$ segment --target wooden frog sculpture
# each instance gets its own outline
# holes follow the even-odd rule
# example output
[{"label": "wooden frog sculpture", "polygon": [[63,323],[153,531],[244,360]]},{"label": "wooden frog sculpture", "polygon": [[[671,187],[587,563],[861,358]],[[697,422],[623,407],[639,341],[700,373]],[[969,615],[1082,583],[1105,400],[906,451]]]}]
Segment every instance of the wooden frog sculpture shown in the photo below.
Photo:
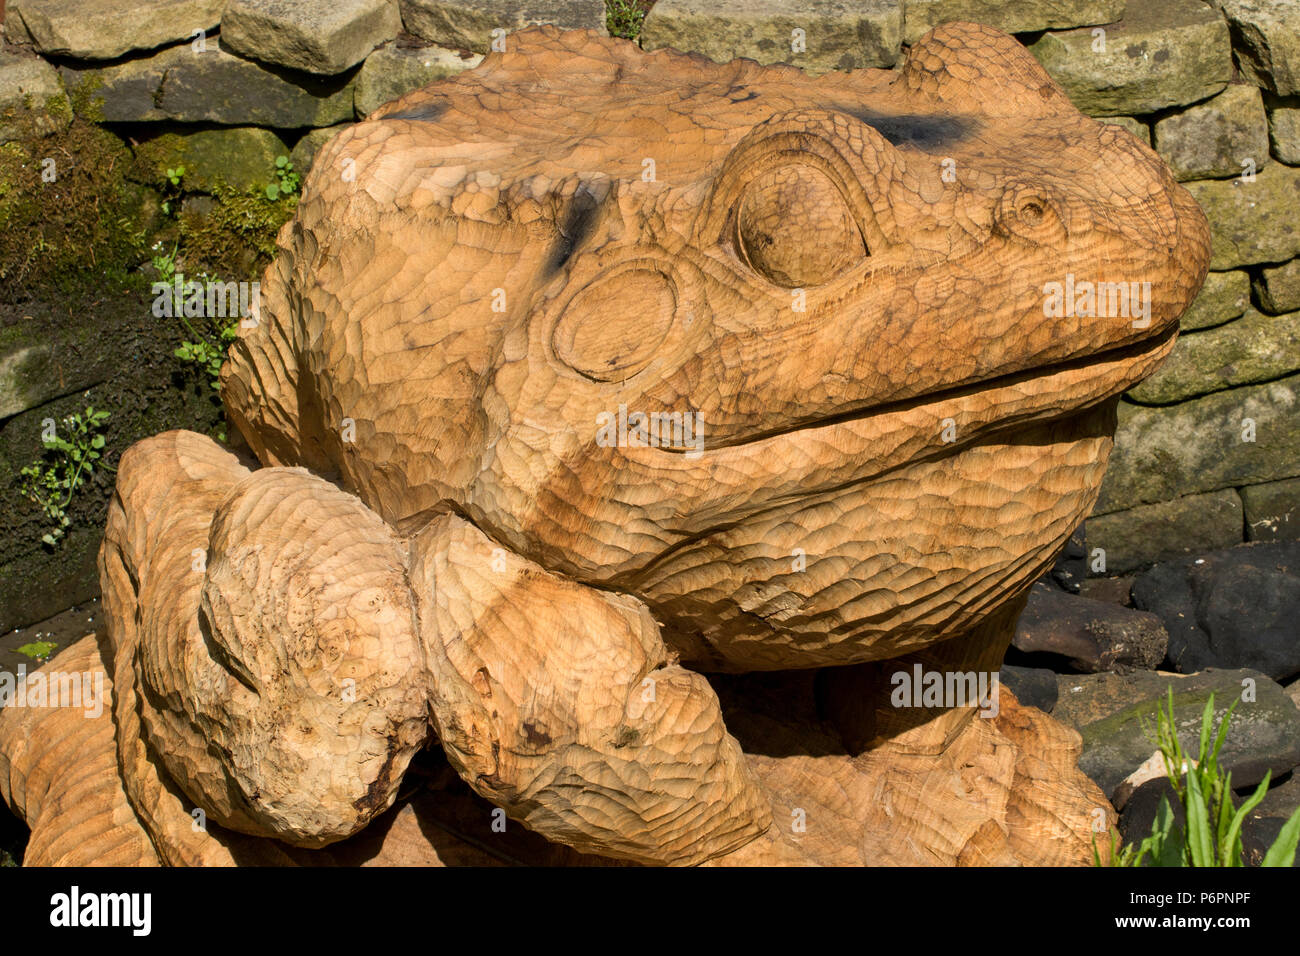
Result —
[{"label": "wooden frog sculpture", "polygon": [[897,673],[996,674],[1026,592],[1094,504],[1111,445],[1117,396],[1159,366],[1208,267],[1206,219],[1153,153],[1124,130],[1085,118],[1014,39],[986,27],[948,23],[912,46],[900,68],[809,77],[794,67],[714,62],[576,31],[526,30],[473,71],[408,95],[334,138],[321,152],[263,283],[261,305],[222,369],[222,397],[256,464],[195,433],[170,432],[124,454],[101,559],[120,789],[163,862],[233,862],[260,842],[328,854],[392,807],[416,752],[437,747],[474,793],[546,840],[595,856],[643,862],[1084,862],[1108,804],[1074,766],[1079,740],[1005,693],[987,721],[966,701],[897,707]]}]

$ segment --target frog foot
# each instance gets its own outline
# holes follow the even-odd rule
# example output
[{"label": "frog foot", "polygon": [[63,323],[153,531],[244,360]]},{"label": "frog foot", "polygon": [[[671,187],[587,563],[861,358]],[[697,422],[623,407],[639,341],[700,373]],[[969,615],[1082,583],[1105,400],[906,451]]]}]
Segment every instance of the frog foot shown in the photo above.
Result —
[{"label": "frog foot", "polygon": [[644,603],[634,597],[597,590],[553,573],[498,546],[470,522],[451,514],[439,517],[412,540],[411,580],[432,681],[432,719],[450,762],[475,791],[539,834],[583,851],[645,862],[697,863],[738,848],[766,831],[771,810],[735,739],[726,730],[717,696],[705,677],[679,666],[660,638],[659,627]]}]

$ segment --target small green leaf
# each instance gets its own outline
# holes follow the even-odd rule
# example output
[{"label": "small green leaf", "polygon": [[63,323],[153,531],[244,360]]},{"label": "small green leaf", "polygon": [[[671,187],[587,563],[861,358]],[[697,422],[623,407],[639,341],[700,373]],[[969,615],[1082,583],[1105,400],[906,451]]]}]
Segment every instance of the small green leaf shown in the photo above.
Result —
[{"label": "small green leaf", "polygon": [[1213,719],[1214,694],[1210,693],[1202,713],[1198,753],[1198,764],[1204,764],[1209,753],[1210,735]]},{"label": "small green leaf", "polygon": [[58,646],[56,643],[47,641],[36,641],[21,646],[15,649],[20,653],[37,660],[46,658]]},{"label": "small green leaf", "polygon": [[1179,827],[1167,798],[1162,796],[1152,827],[1151,834],[1143,843],[1143,849],[1151,853],[1151,867],[1178,867],[1183,865],[1183,849],[1185,841],[1185,834],[1183,828]]},{"label": "small green leaf", "polygon": [[[1240,845],[1240,831],[1246,817],[1263,799],[1267,791],[1271,776],[1271,770],[1268,770],[1254,793],[1237,810],[1220,845],[1220,858],[1225,866],[1240,866],[1242,853]],[[1230,802],[1225,794],[1224,805]]]},{"label": "small green leaf", "polygon": [[1297,809],[1283,826],[1275,843],[1270,847],[1261,863],[1262,867],[1292,867],[1294,864],[1297,846],[1300,841],[1300,809]]},{"label": "small green leaf", "polygon": [[1186,804],[1188,845],[1193,867],[1205,867],[1214,865],[1214,850],[1209,827],[1208,813],[1198,774],[1192,772],[1187,774],[1187,784],[1188,794]]}]

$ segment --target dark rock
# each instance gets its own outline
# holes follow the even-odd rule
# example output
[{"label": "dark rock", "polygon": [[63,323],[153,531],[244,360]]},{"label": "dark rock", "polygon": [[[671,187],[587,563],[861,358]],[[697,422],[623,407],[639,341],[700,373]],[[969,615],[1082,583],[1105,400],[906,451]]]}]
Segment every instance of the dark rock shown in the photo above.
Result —
[{"label": "dark rock", "polygon": [[1230,179],[1193,181],[1186,184],[1187,189],[1202,207],[1210,224],[1212,249],[1211,270],[1222,271],[1263,263],[1279,263],[1300,254],[1300,233],[1291,222],[1276,219],[1293,206],[1297,185],[1300,181],[1300,169],[1271,163],[1260,167],[1252,181],[1243,181],[1240,176]]},{"label": "dark rock", "polygon": [[1138,843],[1150,834],[1162,799],[1167,799],[1175,820],[1175,827],[1181,829],[1185,826],[1185,811],[1168,778],[1163,776],[1145,783],[1134,791],[1120,814],[1118,828],[1124,843]]},{"label": "dark rock", "polygon": [[215,200],[209,195],[196,194],[198,195],[187,196],[182,199],[182,212],[186,215],[198,217],[206,217],[211,215],[216,205]]},{"label": "dark rock", "polygon": [[[1277,840],[1285,823],[1283,818],[1271,816],[1259,816],[1251,813],[1243,824],[1241,834],[1243,853],[1247,865],[1259,866],[1268,851]],[[1300,853],[1292,861],[1292,867],[1300,866]]]},{"label": "dark rock", "polygon": [[277,156],[289,154],[290,148],[274,131],[255,127],[222,127],[210,129],[166,131],[138,145],[135,150],[137,169],[150,183],[160,184],[165,181],[165,171],[176,166],[184,166],[184,188],[188,190],[211,191],[221,182],[242,190],[252,188],[260,192],[275,176]]},{"label": "dark rock", "polygon": [[1293,772],[1272,785],[1262,801],[1253,811],[1253,815],[1277,817],[1284,819],[1288,818],[1300,808],[1300,776]]},{"label": "dark rock", "polygon": [[1180,328],[1185,331],[1214,327],[1243,315],[1250,303],[1251,283],[1249,274],[1243,271],[1209,272],[1201,289],[1196,298],[1180,319]]},{"label": "dark rock", "polygon": [[296,170],[304,180],[311,167],[318,152],[329,140],[352,124],[339,124],[335,126],[311,130],[302,136],[295,145],[290,154],[290,159]]},{"label": "dark rock", "polygon": [[1090,577],[1083,582],[1080,593],[1083,597],[1115,604],[1125,607],[1132,607],[1131,588],[1136,575],[1129,574],[1112,577]]},{"label": "dark rock", "polygon": [[[48,345],[59,361],[48,372],[61,385],[58,397],[0,422],[0,512],[6,516],[6,532],[0,536],[0,634],[44,619],[99,593],[96,559],[112,494],[117,457],[134,442],[174,427],[207,432],[222,419],[206,377],[183,367],[173,353],[184,330],[179,321],[161,321],[152,315],[148,293],[116,287],[111,279],[87,272],[97,287],[87,290],[73,286],[67,294],[38,294],[22,305],[20,318],[6,329],[7,341],[20,345]],[[74,495],[67,510],[73,524],[54,549],[40,543],[52,526],[40,507],[22,495],[19,469],[44,458],[43,421],[83,412],[88,405],[112,411],[105,428],[104,468],[96,469],[88,484]]]},{"label": "dark rock", "polygon": [[82,97],[87,117],[98,121],[127,123],[172,120],[181,122],[291,129],[329,126],[352,120],[356,69],[334,77],[321,77],[277,67],[269,67],[224,51],[218,38],[207,40],[202,53],[185,43],[150,56],[117,62],[100,67],[70,64],[61,69],[66,88]]},{"label": "dark rock", "polygon": [[[852,3],[792,4],[786,0],[658,0],[647,14],[639,39],[646,51],[668,47],[700,53],[720,63],[744,56],[765,63],[788,62],[815,74],[837,69],[890,66],[898,59],[903,29],[904,5],[900,0],[856,0]],[[806,44],[796,53],[791,40],[793,26],[806,31]],[[412,32],[441,43],[445,40],[411,27]],[[412,5],[429,3],[433,0],[405,0]]]},{"label": "dark rock", "polygon": [[10,42],[30,41],[38,52],[80,59],[109,60],[133,50],[148,50],[191,37],[194,31],[213,30],[220,21],[225,0],[10,0],[7,7],[0,2],[0,17],[5,18],[5,33]]},{"label": "dark rock", "polygon": [[991,26],[1009,33],[1030,33],[1051,29],[1066,29],[1093,24],[1108,24],[1124,16],[1125,4],[1114,0],[1017,0],[1011,3],[1004,0],[908,0],[905,4],[904,43],[913,44],[931,29],[942,23],[954,20],[966,20]]},{"label": "dark rock", "polygon": [[1104,26],[1104,46],[1091,27],[1044,33],[1027,47],[1080,110],[1092,116],[1142,115],[1169,107],[1200,102],[1224,89],[1232,74],[1231,44],[1227,26],[1217,12],[1198,0],[1127,0],[1122,19]]},{"label": "dark rock", "polygon": [[1256,542],[1198,557],[1181,559],[1156,566],[1138,576],[1132,590],[1136,607],[1159,614],[1169,634],[1168,663],[1177,672],[1189,673],[1209,667],[1250,667],[1280,682],[1300,673],[1300,542]]},{"label": "dark rock", "polygon": [[226,48],[237,54],[269,63],[317,74],[334,75],[360,63],[376,47],[396,37],[402,26],[398,6],[390,0],[231,0],[221,16],[221,36]]},{"label": "dark rock", "polygon": [[1038,708],[1046,713],[1050,713],[1056,704],[1058,694],[1057,675],[1049,669],[1022,667],[1003,663],[998,680],[1009,689],[1021,704]]},{"label": "dark rock", "polygon": [[1235,787],[1257,784],[1269,769],[1277,777],[1300,764],[1300,712],[1279,685],[1257,670],[1232,670],[1210,670],[1190,676],[1138,671],[1129,674],[1063,675],[1058,678],[1059,695],[1052,717],[1082,734],[1084,746],[1078,765],[1110,798],[1119,784],[1143,764],[1157,748],[1154,738],[1157,706],[1165,701],[1169,687],[1173,689],[1175,722],[1184,750],[1197,753],[1202,711],[1211,692],[1215,695],[1214,720],[1215,727],[1234,701],[1238,700],[1219,761],[1224,771],[1231,771]]},{"label": "dark rock", "polygon": [[1272,315],[1278,315],[1300,309],[1300,260],[1293,260],[1279,266],[1262,268],[1257,277],[1252,282],[1252,287],[1262,311]]},{"label": "dark rock", "polygon": [[1268,123],[1259,89],[1249,83],[1230,86],[1213,98],[1157,120],[1153,126],[1156,151],[1168,164],[1179,181],[1237,176],[1243,172],[1242,163],[1249,159],[1258,167],[1267,162],[1269,148]]},{"label": "dark rock", "polygon": [[[517,0],[400,0],[400,13],[405,29],[416,36],[448,47],[472,50],[477,53],[488,53],[493,30],[499,28],[510,32],[535,24],[552,24],[563,29],[592,29],[604,34],[606,30],[606,10],[601,0],[549,0],[543,3],[522,3]],[[699,47],[687,45],[678,48],[698,51]]]},{"label": "dark rock", "polygon": [[1291,165],[1300,165],[1300,98],[1295,97],[1283,98],[1266,95],[1265,100],[1269,121],[1270,143],[1274,157],[1284,163]]},{"label": "dark rock", "polygon": [[1087,673],[1134,668],[1152,669],[1164,658],[1168,639],[1162,620],[1154,614],[1127,609],[1110,603],[1068,595],[1040,583],[1033,586],[1028,603],[1018,622],[1012,646],[1022,653],[1044,658],[1061,671],[1067,667]]},{"label": "dark rock", "polygon": [[1051,576],[1055,583],[1063,589],[1073,594],[1078,594],[1087,575],[1086,548],[1083,529],[1082,526],[1071,535],[1053,567]]},{"label": "dark rock", "polygon": [[1156,373],[1129,391],[1128,397],[1139,404],[1164,405],[1247,384],[1270,381],[1300,370],[1300,311],[1278,316],[1267,315],[1252,308],[1239,319],[1214,328],[1180,336],[1171,355]]},{"label": "dark rock", "polygon": [[[1099,515],[1185,496],[1300,476],[1300,374],[1273,382],[1236,388],[1165,407],[1142,407],[1122,401],[1119,406],[1114,448],[1095,512]],[[1088,528],[1091,548],[1093,519],[1089,519]],[[1257,216],[1269,215],[1261,206]]]},{"label": "dark rock", "polygon": [[20,125],[10,122],[12,114],[21,111],[29,111],[29,119],[36,130],[44,134],[65,126],[72,120],[71,111],[62,99],[63,94],[58,71],[40,57],[15,55],[0,51],[0,145],[21,137]]},{"label": "dark rock", "polygon": [[1300,10],[1293,0],[1213,0],[1213,4],[1224,14],[1231,29],[1235,56],[1239,69],[1250,81],[1277,94],[1290,95],[1300,93]]},{"label": "dark rock", "polygon": [[1146,146],[1151,146],[1151,130],[1146,121],[1135,117],[1121,116],[1108,116],[1102,121],[1109,125],[1115,125],[1125,129]]},{"label": "dark rock", "polygon": [[461,56],[458,52],[435,46],[409,47],[392,44],[377,50],[368,56],[357,75],[354,97],[354,108],[357,115],[363,117],[410,91],[477,66],[483,60],[481,55]]}]

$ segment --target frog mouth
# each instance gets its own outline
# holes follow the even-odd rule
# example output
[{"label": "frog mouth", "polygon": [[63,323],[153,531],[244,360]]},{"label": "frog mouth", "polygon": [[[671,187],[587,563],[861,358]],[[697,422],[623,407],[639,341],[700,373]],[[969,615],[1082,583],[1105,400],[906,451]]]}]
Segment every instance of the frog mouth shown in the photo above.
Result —
[{"label": "frog mouth", "polygon": [[[927,393],[911,398],[852,410],[779,429],[745,435],[709,446],[716,453],[728,448],[751,448],[797,436],[801,433],[849,426],[845,431],[864,433],[855,423],[902,423],[913,417],[907,413],[928,410],[941,419],[952,418],[959,431],[964,417],[980,430],[1008,422],[1036,422],[1065,417],[1123,391],[1150,375],[1169,354],[1179,329],[1175,324],[1155,336],[1078,358]],[[983,410],[998,411],[991,419]]]},{"label": "frog mouth", "polygon": [[960,454],[967,448],[992,441],[1014,441],[1015,432],[1037,425],[1068,420],[1122,392],[1154,371],[1172,349],[1178,331],[1175,325],[1141,341],[1066,362],[928,394],[909,401],[869,408],[776,432],[749,436],[738,442],[710,447],[705,433],[703,451],[694,457],[682,453],[683,449],[620,448],[629,471],[621,474],[616,484],[652,481],[692,488],[691,512],[677,514],[674,531],[692,536],[698,528],[739,519],[785,501],[793,501],[872,480],[917,461]]}]

